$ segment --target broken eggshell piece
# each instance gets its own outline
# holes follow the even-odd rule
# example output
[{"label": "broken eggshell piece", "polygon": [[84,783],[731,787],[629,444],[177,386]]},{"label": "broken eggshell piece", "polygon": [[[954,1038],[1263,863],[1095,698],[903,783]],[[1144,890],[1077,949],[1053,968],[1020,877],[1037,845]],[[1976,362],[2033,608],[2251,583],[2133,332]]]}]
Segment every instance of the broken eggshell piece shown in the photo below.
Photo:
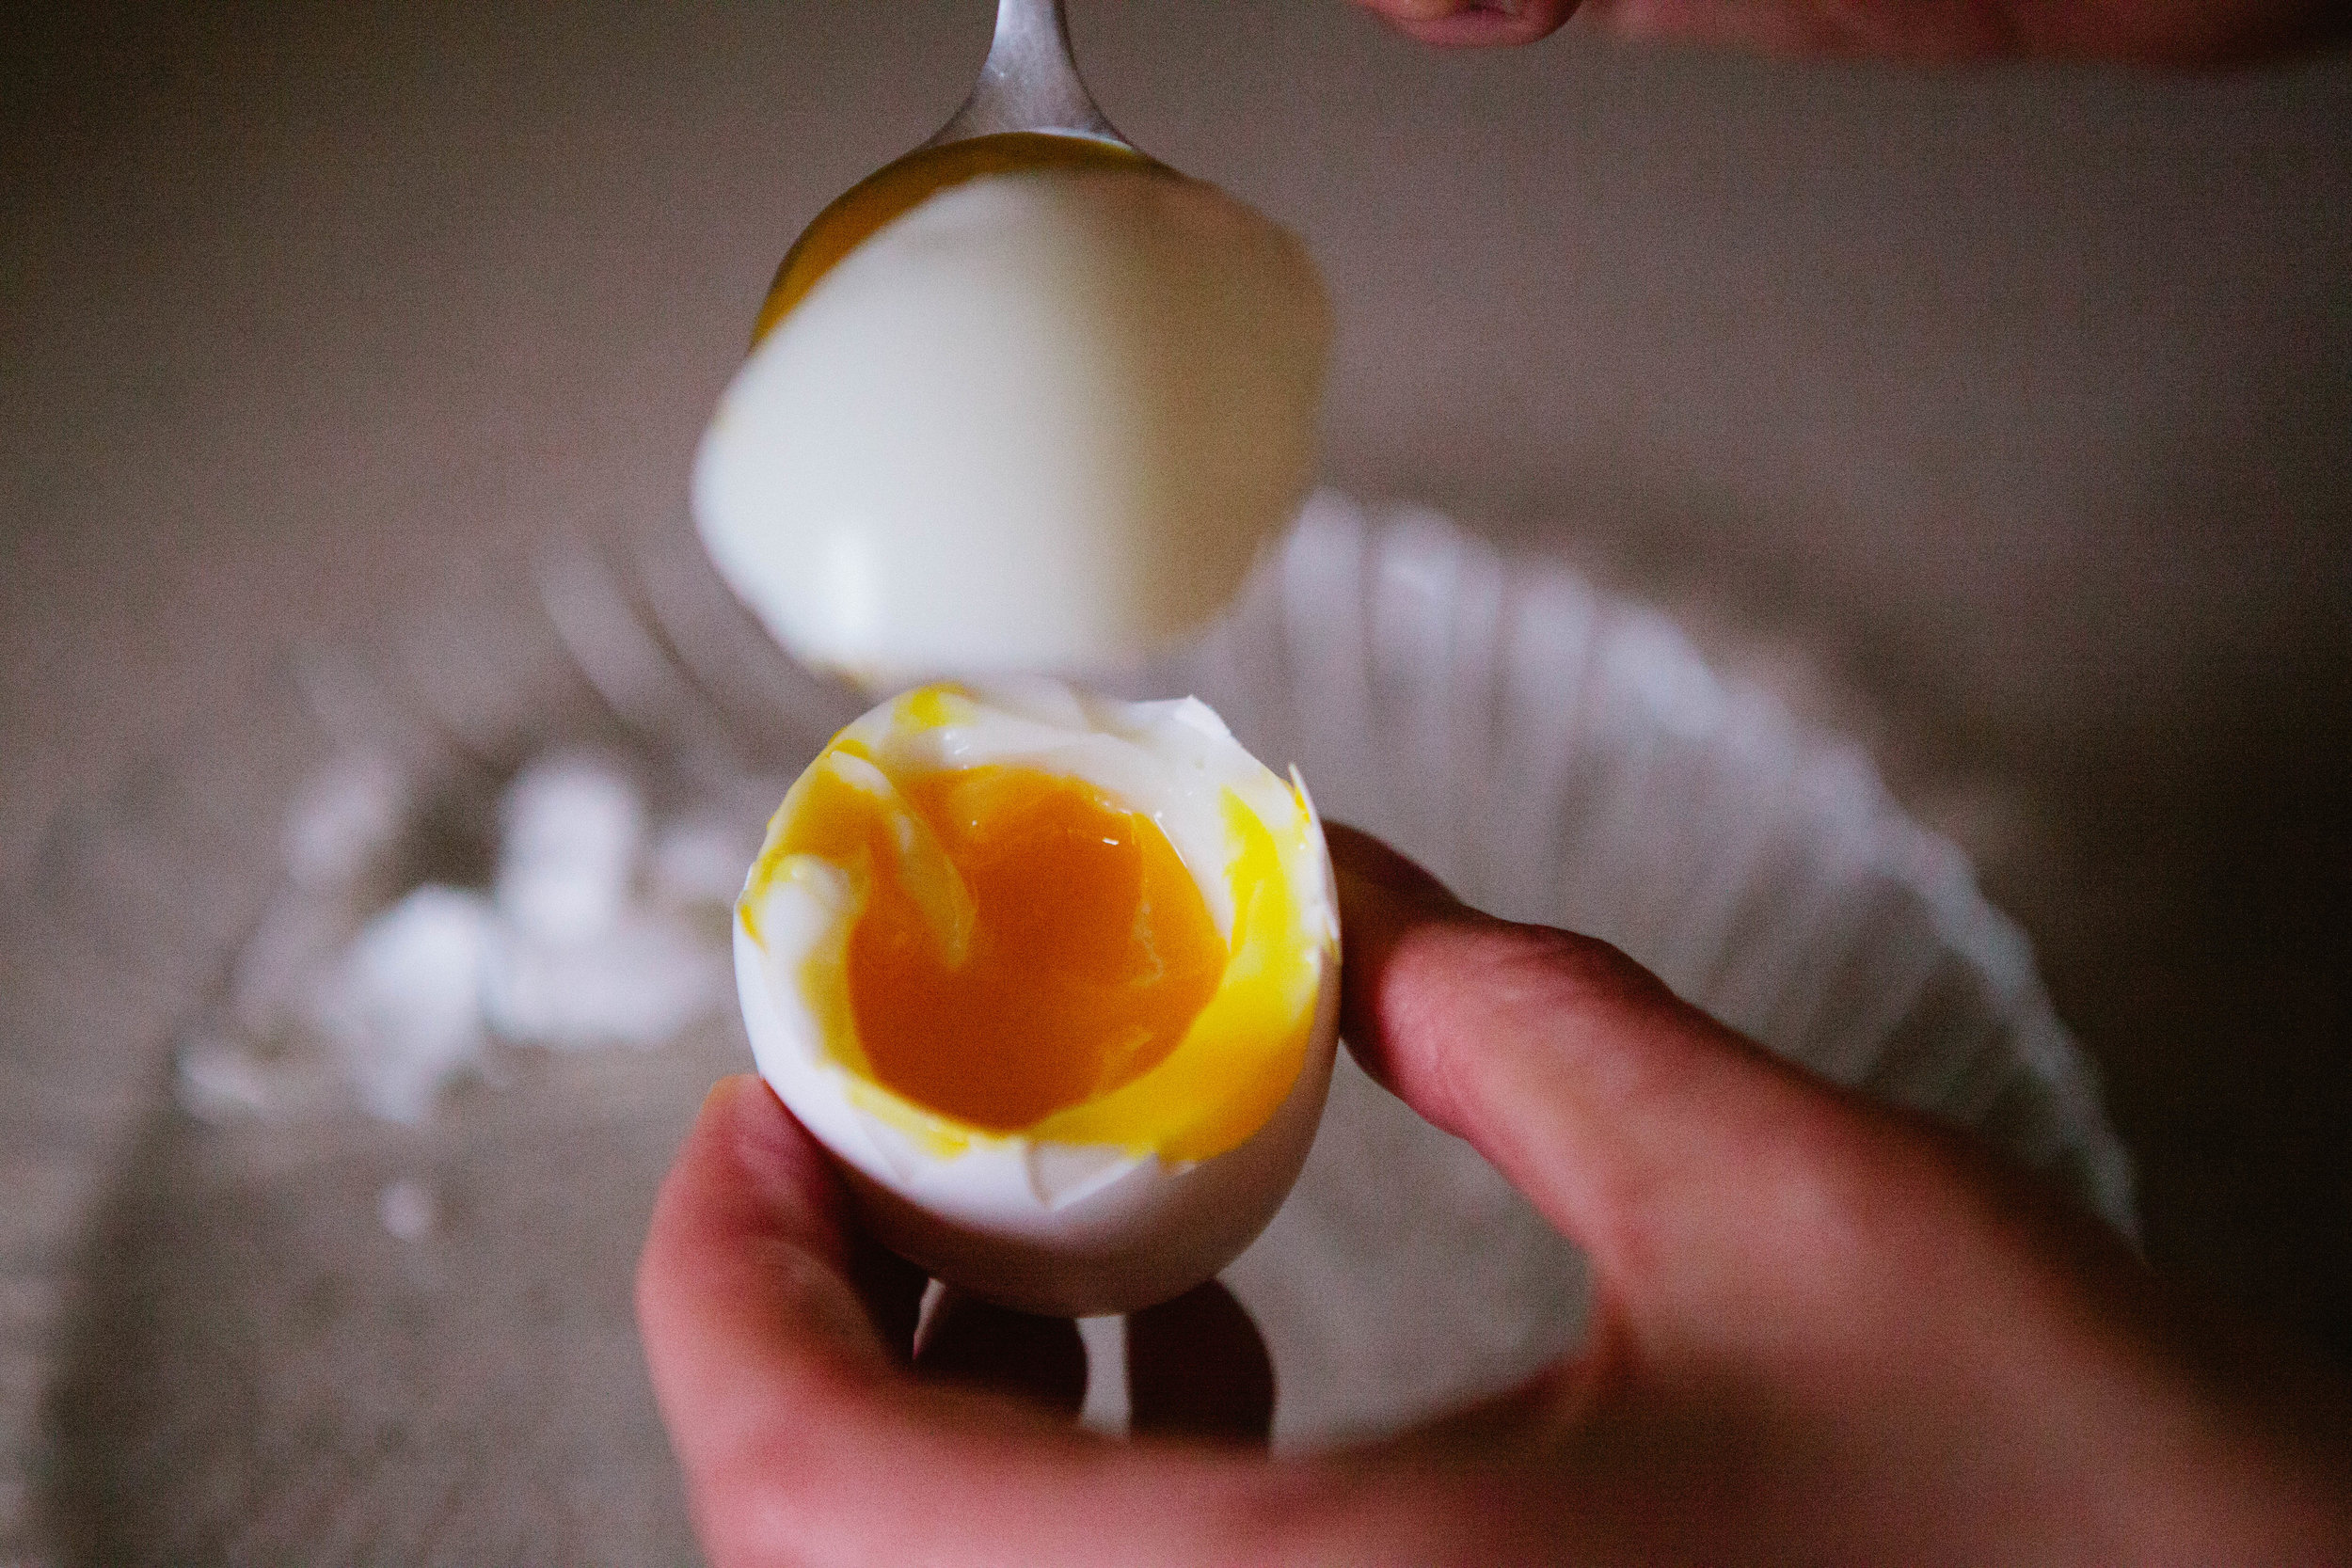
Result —
[{"label": "broken eggshell piece", "polygon": [[[877,1238],[941,1279],[1009,1307],[1072,1317],[1127,1311],[1168,1299],[1210,1277],[1257,1236],[1289,1192],[1314,1136],[1334,1057],[1338,1002],[1338,910],[1327,849],[1302,783],[1275,776],[1233,740],[1215,713],[1195,700],[1133,704],[1084,696],[1050,682],[988,688],[930,687],[882,704],[836,736],[785,799],[739,903],[734,933],[742,1009],[759,1071],[803,1124],[838,1160]],[[994,768],[1069,781],[1158,831],[1192,881],[1222,953],[1213,990],[1163,1056],[1013,1127],[986,1126],[887,1084],[864,1049],[848,953],[878,879],[892,876],[941,931],[970,918],[970,898],[912,800],[932,780]],[[809,852],[812,820],[831,799],[876,813],[890,863]]]}]

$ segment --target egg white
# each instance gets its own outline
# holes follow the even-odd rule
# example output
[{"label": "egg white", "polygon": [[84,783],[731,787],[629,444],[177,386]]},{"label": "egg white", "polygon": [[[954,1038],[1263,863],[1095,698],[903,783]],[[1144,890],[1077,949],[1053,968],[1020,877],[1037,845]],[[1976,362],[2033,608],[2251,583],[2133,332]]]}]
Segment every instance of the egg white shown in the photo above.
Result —
[{"label": "egg white", "polygon": [[1316,269],[1295,238],[1214,187],[1160,170],[1055,170],[985,176],[939,191],[886,224],[838,261],[758,344],[721,399],[693,471],[693,509],[709,555],[737,593],[803,661],[885,687],[933,675],[1096,669],[1123,663],[1195,630],[1232,598],[1261,547],[1293,518],[1311,483],[1330,320]]},{"label": "egg white", "polygon": [[[1339,958],[1336,893],[1320,827],[1301,784],[1279,779],[1236,743],[1212,710],[1195,700],[1134,705],[1082,695],[1052,682],[915,693],[882,705],[848,728],[815,764],[880,788],[933,771],[1010,763],[1083,780],[1159,824],[1198,883],[1219,934],[1231,941],[1234,925],[1235,803],[1271,837],[1291,917],[1273,956],[1276,972],[1296,985],[1299,1012],[1269,1015],[1268,1025],[1298,1029],[1295,1076],[1261,1125],[1204,1157],[1187,1159],[1132,1129],[1086,1142],[980,1130],[906,1099],[863,1073],[846,994],[843,953],[859,908],[849,872],[812,856],[764,854],[748,883],[734,924],[739,991],[758,1069],[803,1123],[838,1158],[879,1239],[939,1277],[1009,1307],[1072,1316],[1125,1311],[1168,1298],[1213,1275],[1259,1234],[1295,1181],[1318,1121],[1335,1053]],[[797,788],[770,828],[771,851],[796,805]],[[1198,1072],[1165,1079],[1179,1093],[1201,1092]],[[1152,1097],[1149,1072],[1128,1088],[1131,1102]],[[1232,964],[1225,986],[1244,983]]]}]

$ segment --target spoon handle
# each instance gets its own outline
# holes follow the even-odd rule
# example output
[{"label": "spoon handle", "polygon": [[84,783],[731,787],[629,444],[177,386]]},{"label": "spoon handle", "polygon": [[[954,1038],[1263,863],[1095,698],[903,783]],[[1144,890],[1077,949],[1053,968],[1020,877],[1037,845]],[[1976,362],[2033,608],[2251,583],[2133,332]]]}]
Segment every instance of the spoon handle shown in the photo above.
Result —
[{"label": "spoon handle", "polygon": [[957,113],[926,146],[937,146],[1006,131],[1061,132],[1117,141],[1121,139],[1091,100],[1078,73],[1069,40],[1062,0],[999,0],[993,40],[972,92]]}]

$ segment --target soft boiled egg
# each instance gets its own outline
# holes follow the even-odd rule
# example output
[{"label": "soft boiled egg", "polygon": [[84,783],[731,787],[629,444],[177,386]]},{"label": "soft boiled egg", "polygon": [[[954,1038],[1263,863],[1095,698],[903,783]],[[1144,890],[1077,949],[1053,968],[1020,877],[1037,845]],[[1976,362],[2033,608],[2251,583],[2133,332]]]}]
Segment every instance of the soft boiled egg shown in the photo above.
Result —
[{"label": "soft boiled egg", "polygon": [[[953,182],[914,202],[836,257],[827,244],[840,226],[822,218],[787,263],[755,347],[722,398],[695,461],[693,508],[707,551],[723,577],[786,647],[805,661],[883,688],[931,676],[1097,669],[1128,663],[1197,629],[1232,598],[1263,546],[1291,521],[1310,484],[1331,319],[1315,267],[1295,238],[1230,196],[1129,153],[962,178],[984,164],[966,152]],[[1028,136],[1025,143],[1094,146],[1073,137]]]},{"label": "soft boiled egg", "polygon": [[1197,700],[1123,704],[1035,680],[999,687],[930,686],[884,702],[836,736],[784,798],[739,903],[734,937],[741,1003],[758,1069],[842,1166],[878,1239],[945,1281],[1016,1308],[1073,1316],[1126,1311],[1171,1297],[1212,1275],[1259,1234],[1295,1180],[1320,1116],[1335,1053],[1339,956],[1336,896],[1324,835],[1302,784],[1271,773]]}]

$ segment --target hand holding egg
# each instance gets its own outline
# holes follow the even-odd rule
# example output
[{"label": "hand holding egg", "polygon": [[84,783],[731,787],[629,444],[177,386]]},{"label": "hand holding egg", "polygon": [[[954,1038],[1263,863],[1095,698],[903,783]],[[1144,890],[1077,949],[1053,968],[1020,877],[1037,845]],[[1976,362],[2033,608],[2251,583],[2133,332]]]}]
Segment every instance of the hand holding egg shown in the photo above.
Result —
[{"label": "hand holding egg", "polygon": [[1517,1388],[1390,1438],[1270,1459],[1232,1444],[1099,1443],[1027,1405],[923,1381],[909,1365],[919,1281],[866,1267],[838,1179],[771,1095],[739,1082],[712,1098],[660,1196],[637,1295],[651,1373],[713,1561],[1114,1564],[2067,1561],[2341,1562],[2352,1535],[2352,1392],[2317,1361],[2272,1363],[2259,1335],[2169,1295],[2114,1236],[1943,1131],[1810,1079],[1718,1024],[1597,941],[1482,917],[1377,842],[1335,828],[1331,837],[1351,939],[1345,1022],[1359,1060],[1411,1106],[1489,1158],[1591,1258],[1599,1309],[1590,1337]]}]

